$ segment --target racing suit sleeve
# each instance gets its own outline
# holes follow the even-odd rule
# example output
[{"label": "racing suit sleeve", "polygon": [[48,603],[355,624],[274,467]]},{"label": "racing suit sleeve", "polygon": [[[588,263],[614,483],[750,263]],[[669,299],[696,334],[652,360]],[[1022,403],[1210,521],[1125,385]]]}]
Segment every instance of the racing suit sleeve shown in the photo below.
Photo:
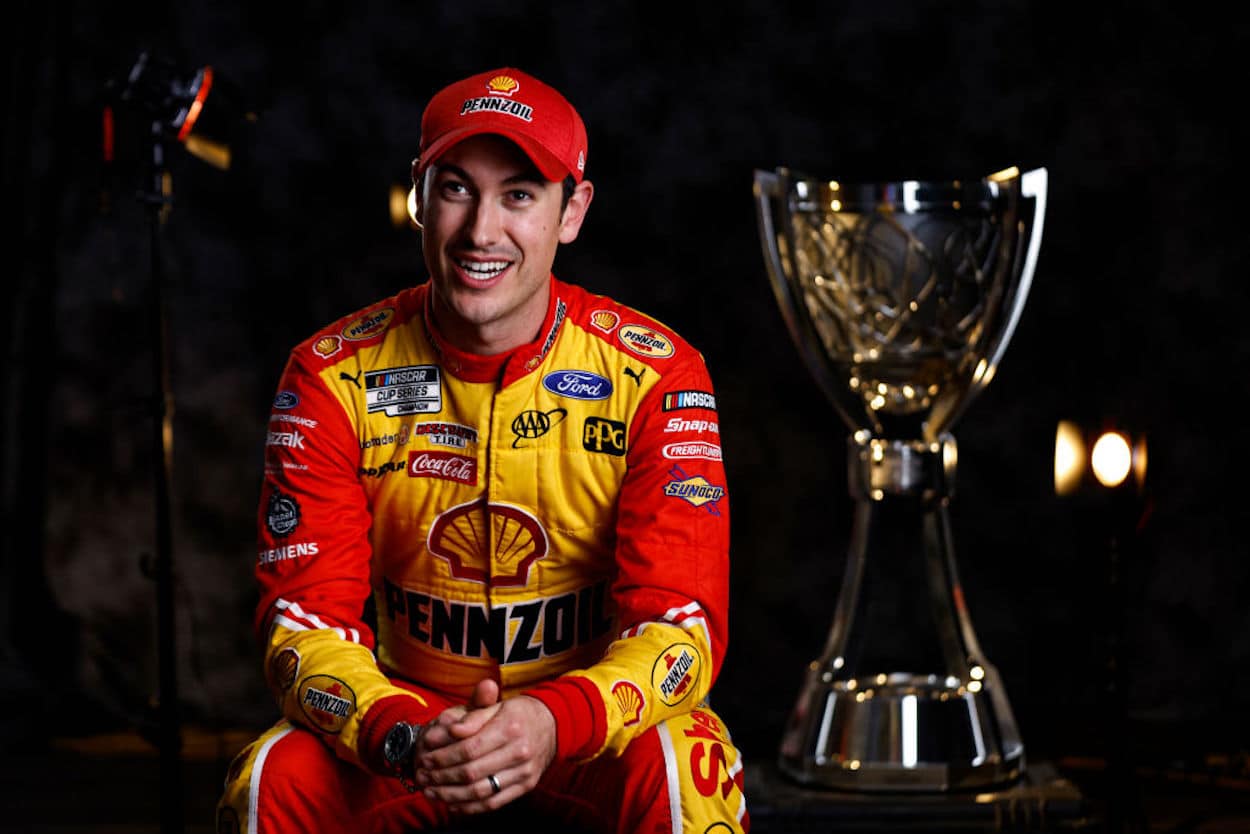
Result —
[{"label": "racing suit sleeve", "polygon": [[284,717],[317,733],[343,758],[381,771],[380,736],[397,720],[421,720],[425,704],[419,695],[393,685],[376,664],[373,633],[363,620],[364,604],[370,593],[370,512],[357,473],[359,450],[356,432],[343,405],[316,371],[306,366],[297,347],[284,370],[269,421],[258,523],[259,551],[255,574],[260,593],[254,625],[263,645],[266,676]]},{"label": "racing suit sleeve", "polygon": [[691,711],[705,699],[721,668],[728,635],[729,513],[717,418],[710,377],[702,357],[687,347],[688,354],[645,396],[631,424],[626,473],[619,496],[616,551],[617,577],[612,590],[622,630],[598,663],[529,689],[526,693],[543,701],[556,717],[558,757],[584,760],[606,753],[618,756],[633,739],[666,718]]}]

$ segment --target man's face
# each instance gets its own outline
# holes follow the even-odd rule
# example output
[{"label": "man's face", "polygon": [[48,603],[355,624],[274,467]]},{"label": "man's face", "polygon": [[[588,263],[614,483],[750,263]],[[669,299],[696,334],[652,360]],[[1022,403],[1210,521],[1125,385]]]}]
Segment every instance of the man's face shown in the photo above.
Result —
[{"label": "man's face", "polygon": [[435,319],[443,336],[460,349],[486,354],[499,353],[528,342],[536,336],[547,311],[549,288],[548,280],[558,244],[575,240],[593,192],[590,182],[581,182],[562,211],[562,184],[545,180],[517,145],[499,136],[481,135],[464,140],[447,151],[427,172],[422,183],[419,217],[423,225],[424,255],[433,285]]}]

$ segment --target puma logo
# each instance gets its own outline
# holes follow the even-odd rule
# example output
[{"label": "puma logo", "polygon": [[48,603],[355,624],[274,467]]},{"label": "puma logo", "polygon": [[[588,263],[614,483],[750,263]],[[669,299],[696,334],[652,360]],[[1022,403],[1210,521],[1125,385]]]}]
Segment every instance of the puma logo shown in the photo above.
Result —
[{"label": "puma logo", "polygon": [[339,376],[340,380],[350,381],[360,390],[360,377],[363,371],[358,371],[356,375],[354,376],[349,375],[345,372],[340,371]]},{"label": "puma logo", "polygon": [[645,373],[646,369],[644,368],[641,372],[636,372],[627,365],[624,369],[624,373],[635,381],[636,385],[640,387],[642,377]]}]

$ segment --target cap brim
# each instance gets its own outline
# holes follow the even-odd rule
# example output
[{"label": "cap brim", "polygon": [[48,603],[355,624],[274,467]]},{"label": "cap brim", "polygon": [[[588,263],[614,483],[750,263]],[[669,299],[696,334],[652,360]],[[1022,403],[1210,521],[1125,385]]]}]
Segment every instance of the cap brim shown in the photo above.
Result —
[{"label": "cap brim", "polygon": [[478,125],[449,131],[432,143],[419,157],[418,172],[423,171],[454,146],[473,136],[486,134],[499,136],[512,142],[522,150],[545,179],[554,182],[562,182],[566,176],[572,175],[577,178],[558,157],[535,140],[525,135],[508,133],[492,125]]}]

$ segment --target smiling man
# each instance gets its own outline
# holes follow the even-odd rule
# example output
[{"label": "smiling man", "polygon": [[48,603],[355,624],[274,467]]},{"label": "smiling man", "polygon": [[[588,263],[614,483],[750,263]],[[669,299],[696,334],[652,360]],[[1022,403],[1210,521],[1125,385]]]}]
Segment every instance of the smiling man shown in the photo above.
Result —
[{"label": "smiling man", "polygon": [[640,312],[553,276],[556,248],[575,241],[593,199],[583,121],[562,94],[517,69],[503,67],[450,84],[427,104],[412,172],[428,281],[337,320],[292,350],[270,413],[271,439],[299,431],[302,444],[268,443],[259,515],[257,632],[263,643],[266,675],[284,718],[235,758],[218,811],[218,831],[400,831],[437,829],[458,815],[492,813],[515,802],[548,819],[552,830],[732,832],[749,830],[741,757],[707,699],[727,652],[729,513],[713,386],[701,355],[669,328]]}]

